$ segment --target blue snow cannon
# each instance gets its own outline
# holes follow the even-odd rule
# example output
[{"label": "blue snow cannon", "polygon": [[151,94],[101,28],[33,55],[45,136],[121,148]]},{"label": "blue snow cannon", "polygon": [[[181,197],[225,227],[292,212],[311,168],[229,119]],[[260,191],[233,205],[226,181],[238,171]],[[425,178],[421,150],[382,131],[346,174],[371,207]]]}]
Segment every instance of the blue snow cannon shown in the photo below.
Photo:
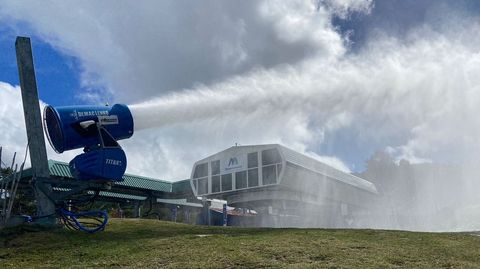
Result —
[{"label": "blue snow cannon", "polygon": [[127,163],[125,152],[117,142],[118,140],[130,138],[134,132],[134,126],[132,114],[127,106],[122,104],[116,104],[111,107],[107,106],[72,106],[60,107],[46,106],[44,112],[44,126],[47,137],[53,149],[58,153],[83,147],[83,153],[75,157],[69,164],[72,175],[79,180],[94,180],[121,181],[126,169]]}]

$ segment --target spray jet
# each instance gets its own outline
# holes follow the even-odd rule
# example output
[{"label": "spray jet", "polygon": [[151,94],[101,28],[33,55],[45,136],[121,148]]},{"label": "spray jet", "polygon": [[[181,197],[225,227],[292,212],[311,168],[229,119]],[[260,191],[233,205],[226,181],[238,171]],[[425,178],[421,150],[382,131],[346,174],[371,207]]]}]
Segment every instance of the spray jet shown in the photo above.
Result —
[{"label": "spray jet", "polygon": [[96,180],[121,181],[126,169],[127,161],[125,153],[121,147],[116,141],[129,138],[134,134],[134,126],[132,114],[127,106],[123,104],[116,104],[111,107],[107,106],[72,106],[60,107],[46,106],[44,112],[44,129],[51,146],[58,153],[83,147],[84,153],[80,154],[70,161],[69,165],[72,175],[79,180]]}]

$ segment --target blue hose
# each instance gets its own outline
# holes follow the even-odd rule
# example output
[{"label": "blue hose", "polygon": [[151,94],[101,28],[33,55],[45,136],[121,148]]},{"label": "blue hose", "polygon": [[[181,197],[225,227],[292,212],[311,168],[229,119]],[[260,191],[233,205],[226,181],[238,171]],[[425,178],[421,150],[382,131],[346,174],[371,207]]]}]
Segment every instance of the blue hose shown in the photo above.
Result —
[{"label": "blue hose", "polygon": [[[108,221],[108,215],[107,211],[87,211],[79,212],[75,213],[64,208],[60,208],[59,213],[64,223],[68,228],[76,230],[80,230],[87,233],[93,233],[104,230]],[[86,223],[78,220],[80,218],[87,218],[95,221],[97,223]],[[98,220],[102,218],[104,220]]]}]

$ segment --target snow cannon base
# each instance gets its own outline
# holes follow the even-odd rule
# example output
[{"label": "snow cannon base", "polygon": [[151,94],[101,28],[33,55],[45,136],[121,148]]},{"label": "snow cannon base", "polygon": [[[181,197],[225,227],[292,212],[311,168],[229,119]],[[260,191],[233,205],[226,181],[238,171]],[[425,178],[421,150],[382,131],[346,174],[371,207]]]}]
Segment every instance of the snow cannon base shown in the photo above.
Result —
[{"label": "snow cannon base", "polygon": [[69,164],[71,173],[72,173],[73,177],[79,180],[95,180],[118,181],[123,181],[122,176],[124,175],[126,168],[126,156],[124,152],[121,148],[108,148],[104,149],[100,148],[100,149],[91,150],[75,157]]}]

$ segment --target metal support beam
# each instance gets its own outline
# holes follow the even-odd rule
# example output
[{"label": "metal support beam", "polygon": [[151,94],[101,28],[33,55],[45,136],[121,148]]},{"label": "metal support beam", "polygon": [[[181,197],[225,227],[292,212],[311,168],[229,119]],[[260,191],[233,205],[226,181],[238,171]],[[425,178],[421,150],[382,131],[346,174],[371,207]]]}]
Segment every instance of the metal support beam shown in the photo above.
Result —
[{"label": "metal support beam", "polygon": [[[19,73],[20,82],[24,113],[30,157],[33,174],[36,178],[50,178],[49,170],[42,125],[42,121],[39,103],[32,51],[30,39],[26,37],[17,37],[15,44],[18,69]],[[45,216],[55,214],[55,205],[49,200],[47,196],[51,190],[51,186],[46,184],[41,188],[48,193],[46,194],[38,188],[35,189],[37,205],[37,216]],[[42,220],[47,223],[53,221],[51,217]]]},{"label": "metal support beam", "polygon": [[177,220],[177,213],[178,209],[176,205],[175,205],[171,207],[171,214],[172,212],[171,220],[172,222],[176,222]]},{"label": "metal support beam", "polygon": [[137,200],[137,201],[134,202],[134,206],[133,215],[134,218],[140,218],[141,216],[141,202]]}]

